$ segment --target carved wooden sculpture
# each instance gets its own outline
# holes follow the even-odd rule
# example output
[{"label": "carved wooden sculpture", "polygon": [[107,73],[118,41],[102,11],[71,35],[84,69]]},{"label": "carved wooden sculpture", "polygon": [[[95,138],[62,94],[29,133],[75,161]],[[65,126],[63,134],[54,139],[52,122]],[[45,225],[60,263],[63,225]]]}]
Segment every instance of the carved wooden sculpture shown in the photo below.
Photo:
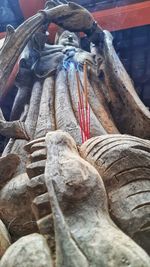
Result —
[{"label": "carved wooden sculpture", "polygon": [[[27,267],[26,256],[35,267],[38,261],[33,256],[40,247],[33,245],[33,255],[27,249],[25,254],[19,254],[20,250],[16,250],[16,254],[12,253],[14,247],[18,247],[20,243],[23,249],[30,240],[36,239],[47,258],[43,266],[71,267],[75,266],[116,267],[126,266],[145,267],[150,266],[149,251],[150,243],[149,239],[150,211],[150,182],[149,178],[150,158],[150,142],[144,138],[150,138],[150,114],[139,99],[127,74],[114,50],[110,33],[104,31],[96,24],[88,11],[73,3],[61,3],[57,1],[48,1],[45,9],[25,22],[14,32],[9,26],[9,32],[4,45],[0,52],[0,70],[1,78],[0,87],[1,93],[17,59],[21,52],[19,70],[16,80],[18,91],[12,110],[11,121],[7,123],[1,114],[0,131],[5,135],[11,137],[0,159],[0,210],[1,218],[11,235],[12,242],[17,241],[4,254],[1,267],[8,267],[15,266],[15,256],[19,255],[19,259],[16,263],[16,267],[23,265]],[[50,45],[46,43],[46,33],[47,25],[53,22],[67,30],[57,35],[56,44]],[[90,53],[81,49],[79,39],[76,34],[68,31],[85,32],[92,44]],[[47,253],[47,247],[40,237],[31,235],[22,243],[24,239],[17,240],[20,236],[38,232],[45,237],[51,253]],[[12,262],[9,261],[10,252],[13,258]]]},{"label": "carved wooden sculpture", "polygon": [[122,230],[128,234],[142,246],[146,249],[150,255],[149,227],[150,221],[150,205],[149,207],[150,199],[150,182],[149,178],[150,172],[150,143],[149,141],[126,135],[105,135],[105,136],[93,138],[83,144],[80,151],[82,156],[96,167],[103,179],[108,195],[109,199],[110,213],[112,217]]}]

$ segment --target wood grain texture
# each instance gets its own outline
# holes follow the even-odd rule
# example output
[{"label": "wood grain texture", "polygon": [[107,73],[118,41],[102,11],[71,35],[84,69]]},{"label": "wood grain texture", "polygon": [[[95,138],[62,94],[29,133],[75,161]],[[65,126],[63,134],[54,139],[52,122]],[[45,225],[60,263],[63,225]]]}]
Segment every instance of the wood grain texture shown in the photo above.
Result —
[{"label": "wood grain texture", "polygon": [[[73,3],[60,5],[54,1],[55,7],[49,8],[52,2],[47,3],[46,9],[21,26],[21,30],[25,29],[24,42],[19,48],[18,55],[32,33],[46,20],[54,22],[58,25],[70,30],[87,32],[95,47],[91,53],[79,49],[79,43],[76,38],[74,43],[68,47],[69,38],[75,38],[75,34],[67,32],[59,40],[58,45],[51,46],[45,43],[44,35],[39,35],[41,28],[33,37],[32,52],[28,54],[29,58],[23,64],[26,68],[20,72],[17,81],[20,90],[24,90],[26,84],[30,94],[29,101],[23,103],[19,116],[20,121],[24,123],[31,137],[31,141],[11,139],[4,151],[0,163],[5,165],[2,169],[2,184],[0,190],[0,212],[3,220],[11,234],[13,241],[24,235],[34,232],[39,232],[46,237],[56,267],[100,267],[121,267],[125,266],[140,267],[150,267],[150,257],[130,237],[135,240],[149,253],[149,209],[150,205],[149,192],[150,148],[149,141],[132,136],[118,135],[119,131],[123,133],[128,133],[145,138],[150,138],[149,114],[138,98],[130,80],[114,50],[110,33],[104,33],[99,25],[91,35],[91,26],[93,26],[93,18],[87,10]],[[78,113],[78,78],[83,96],[90,107],[91,117],[90,133],[94,138],[90,139],[79,148],[81,142],[81,132]],[[17,259],[26,264],[36,255],[34,259],[38,260],[38,252],[41,236],[39,238],[30,255],[28,248],[25,255],[21,255],[20,248],[14,245],[10,250],[16,247]],[[11,36],[15,39],[17,35],[12,28],[9,28],[9,37],[3,51],[6,57],[8,45],[14,45]],[[4,264],[9,267],[14,266],[14,261],[9,262],[9,252],[4,255]],[[22,244],[22,238],[18,241],[22,250],[32,237],[30,236]],[[63,62],[71,59],[73,64],[66,69]],[[8,158],[11,168],[10,173],[6,170]],[[10,59],[17,47],[15,46],[13,52],[10,48]],[[47,253],[47,249],[44,245],[42,253]],[[131,237],[126,236],[119,228],[126,232]],[[36,56],[32,53],[36,48]],[[87,63],[86,73],[84,67]],[[20,38],[17,44],[21,44]],[[4,66],[9,62],[3,62]],[[32,27],[26,29],[27,25]],[[15,101],[19,103],[18,97]],[[32,19],[34,23],[30,25]],[[51,261],[49,256],[49,266]],[[35,43],[39,40],[39,44]],[[63,44],[62,40],[66,40]]]},{"label": "wood grain texture", "polygon": [[19,239],[22,235],[26,235],[38,231],[35,219],[33,214],[31,210],[31,201],[28,194],[27,187],[29,180],[29,179],[26,173],[13,177],[0,191],[0,210],[1,218],[9,231],[13,241]]},{"label": "wood grain texture", "polygon": [[105,61],[104,69],[106,85],[110,99],[110,108],[113,117],[117,126],[121,133],[134,135],[143,138],[148,138],[149,140],[150,134],[150,113],[144,105],[138,96],[128,75],[118,57],[113,47],[112,42],[112,37],[109,32],[105,32],[105,38],[104,51],[103,49],[104,55],[104,63]]},{"label": "wood grain texture", "polygon": [[[45,239],[42,235],[35,233],[37,234],[33,234],[25,236],[21,238],[13,244],[9,248],[4,255],[1,260],[0,265],[2,267],[22,267],[20,266],[29,267],[27,266],[34,267],[52,267],[52,261],[50,251]],[[23,260],[26,259],[25,261]]]},{"label": "wood grain texture", "polygon": [[150,143],[149,141],[126,135],[105,135],[105,136],[93,138],[88,141],[81,146],[81,155],[96,167],[103,179],[109,197],[110,213],[113,219],[118,225],[119,227],[136,241],[149,253],[150,243],[149,239],[150,231],[149,225],[150,225],[150,157]]},{"label": "wood grain texture", "polygon": [[10,236],[5,226],[1,220],[0,221],[0,260],[1,258],[7,249],[11,244]]},{"label": "wood grain texture", "polygon": [[47,153],[46,152],[46,148],[45,137],[43,137],[32,141],[27,144],[24,148],[29,154],[29,161],[27,165],[27,172],[30,179],[27,189],[31,202],[31,208],[35,218],[37,225],[38,228],[41,234],[44,235],[52,252],[52,256],[54,259],[55,255],[55,248],[54,250],[55,244],[54,231],[52,214],[51,213],[51,207],[49,199],[49,196],[45,182],[45,178],[44,174],[45,170],[46,157]]},{"label": "wood grain texture", "polygon": [[131,265],[132,266],[149,266],[150,262],[149,258],[141,248],[122,232],[117,227],[112,221],[109,216],[107,202],[107,197],[103,182],[97,171],[88,162],[83,160],[79,155],[74,141],[70,135],[61,131],[48,133],[46,136],[47,154],[47,158],[45,170],[45,179],[49,195],[54,220],[54,224],[56,245],[56,266],[71,266],[86,266],[110,266],[114,266],[118,267]]}]

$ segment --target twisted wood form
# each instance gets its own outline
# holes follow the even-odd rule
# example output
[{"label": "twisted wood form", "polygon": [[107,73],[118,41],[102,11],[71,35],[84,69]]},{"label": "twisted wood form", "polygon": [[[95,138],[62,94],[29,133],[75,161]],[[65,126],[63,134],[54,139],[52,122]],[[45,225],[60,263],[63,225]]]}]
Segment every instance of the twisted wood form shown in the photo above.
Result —
[{"label": "twisted wood form", "polygon": [[[130,79],[113,48],[111,35],[96,25],[88,11],[73,3],[66,4],[53,0],[48,3],[45,10],[40,12],[28,20],[15,31],[8,26],[8,34],[0,54],[0,96],[3,92],[6,81],[17,59],[25,45],[30,40],[22,56],[20,63],[20,69],[16,79],[18,91],[14,104],[11,117],[14,121],[6,122],[2,116],[0,131],[5,135],[12,137],[9,141],[0,160],[0,177],[1,181],[0,194],[0,214],[10,233],[13,241],[24,235],[39,231],[47,240],[53,255],[54,266],[59,267],[123,267],[127,266],[138,267],[150,267],[150,260],[143,248],[149,253],[150,205],[150,145],[149,141],[126,135],[120,135],[119,132],[130,134],[143,138],[150,138],[150,113],[138,98]],[[62,35],[57,46],[45,44],[45,36],[41,30],[47,22],[53,22],[69,30],[84,31],[95,45],[90,53],[79,48],[79,42],[76,38],[68,50],[68,39]],[[82,145],[80,123],[79,125],[77,81],[80,81],[81,88],[84,94],[85,75],[88,89],[86,93],[91,115],[90,134],[93,137]],[[64,59],[71,59],[74,67],[67,70],[64,66]],[[82,67],[88,62],[85,74]],[[32,142],[27,143],[29,135]],[[143,247],[138,246],[131,238]],[[78,70],[78,79],[75,78]]]},{"label": "twisted wood form", "polygon": [[106,136],[96,137],[91,139],[84,143],[80,148],[81,156],[93,165],[94,165],[100,174],[104,182],[108,194],[110,213],[113,219],[121,229],[136,241],[150,254],[150,240],[149,236],[150,234],[150,141],[127,135],[104,135]]},{"label": "twisted wood form", "polygon": [[[149,266],[149,259],[141,248],[136,245],[133,241],[122,232],[117,227],[109,217],[107,198],[103,182],[97,171],[86,161],[79,156],[75,142],[69,134],[59,131],[47,133],[46,138],[40,138],[27,144],[25,148],[30,154],[30,159],[31,163],[27,166],[27,172],[31,180],[28,185],[28,189],[32,200],[32,209],[37,221],[38,226],[41,233],[47,236],[50,246],[53,250],[53,256],[56,257],[56,266],[73,266],[99,266],[99,261],[104,266],[132,266]],[[91,139],[81,147],[81,153],[85,157],[86,145],[94,143],[95,139]],[[114,147],[116,143],[120,141],[121,135],[115,137],[116,142],[111,146]],[[119,195],[120,206],[124,198]],[[53,230],[55,233],[55,246],[52,242],[54,235]],[[126,137],[126,144],[131,138],[132,137]],[[123,211],[120,214],[118,208],[118,213],[121,219]],[[103,141],[107,137],[100,137]],[[134,140],[139,144],[140,140]],[[140,223],[140,217],[136,222]],[[121,137],[123,141],[125,137]],[[111,174],[108,176],[112,178]],[[128,218],[128,225],[130,224]]]}]

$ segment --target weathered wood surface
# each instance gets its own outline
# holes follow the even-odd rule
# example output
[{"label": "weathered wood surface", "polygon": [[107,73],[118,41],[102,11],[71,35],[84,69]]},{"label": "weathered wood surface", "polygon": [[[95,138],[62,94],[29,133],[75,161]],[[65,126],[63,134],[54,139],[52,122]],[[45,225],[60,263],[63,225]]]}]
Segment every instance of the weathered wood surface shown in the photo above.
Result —
[{"label": "weathered wood surface", "polygon": [[56,266],[66,267],[75,266],[89,266],[94,267],[102,265],[107,267],[112,266],[118,267],[125,266],[150,266],[150,260],[148,256],[138,245],[117,228],[110,218],[108,211],[107,197],[102,180],[95,168],[81,158],[78,153],[76,145],[74,141],[69,134],[59,131],[46,134],[47,158],[45,170],[45,178],[48,191],[54,220],[54,224],[56,245]]},{"label": "weathered wood surface", "polygon": [[1,258],[7,249],[11,244],[10,236],[5,226],[1,220],[0,221],[0,260]]},{"label": "weathered wood surface", "polygon": [[3,188],[3,187],[13,176],[16,171],[17,168],[20,162],[20,158],[15,154],[10,154],[6,156],[0,158],[0,189]]},{"label": "weathered wood surface", "polygon": [[[91,29],[93,25],[94,19],[92,16],[92,14],[87,10],[81,6],[77,4],[72,2],[68,2],[68,4],[63,4],[63,0],[62,2],[52,1],[47,1],[47,10],[45,10],[45,14],[46,14],[50,21],[64,28],[65,29],[75,32],[81,32],[81,31],[85,32]],[[55,6],[54,8],[51,8],[52,7],[52,3],[50,2],[53,2]]]},{"label": "weathered wood surface", "polygon": [[99,137],[93,138],[82,145],[80,151],[82,156],[96,167],[104,182],[109,199],[110,213],[113,219],[122,230],[130,236],[150,254],[150,182],[150,141],[137,138],[132,136],[124,135],[107,135]]},{"label": "weathered wood surface", "polygon": [[14,241],[23,235],[29,234],[38,231],[36,223],[35,218],[31,210],[31,201],[28,194],[27,188],[29,180],[29,179],[26,173],[13,177],[8,183],[6,183],[0,191],[0,210],[1,218],[5,224],[9,231]]},{"label": "weathered wood surface", "polygon": [[45,20],[45,17],[43,13],[39,13],[31,18],[30,18],[21,25],[16,30],[12,27],[8,26],[7,29],[7,35],[3,46],[0,51],[0,97],[3,95],[4,91],[5,85],[9,77],[18,58],[27,43],[29,39],[32,35],[42,24]]},{"label": "weathered wood surface", "polygon": [[0,51],[0,96],[2,96],[4,92],[5,85],[19,56],[27,43],[29,39],[38,28],[43,24],[47,22],[53,22],[57,24],[73,31],[85,31],[91,29],[94,20],[91,14],[85,9],[78,5],[74,3],[69,3],[67,4],[62,4],[57,6],[53,8],[51,4],[47,6],[45,10],[41,11],[34,16],[28,19],[15,30],[13,27],[9,26],[7,28],[7,35],[3,46]]},{"label": "weathered wood surface", "polygon": [[4,120],[0,120],[0,134],[6,137],[11,138],[20,139],[24,139],[29,141],[30,139],[29,134],[28,134],[25,126],[24,123],[18,120],[19,121],[8,121],[8,122]]},{"label": "weathered wood surface", "polygon": [[150,138],[150,113],[144,105],[138,96],[135,90],[131,80],[122,64],[117,55],[112,44],[112,37],[110,33],[105,31],[105,39],[103,52],[104,60],[104,69],[106,86],[110,100],[109,107],[112,113],[112,115],[119,130],[122,133],[134,135],[143,138]]},{"label": "weathered wood surface", "polygon": [[[39,27],[43,22],[53,22],[70,30],[83,31],[88,33],[89,37],[95,44],[98,51],[97,58],[101,55],[103,68],[98,70],[92,53],[85,52],[75,45],[75,58],[82,66],[87,58],[93,67],[93,73],[88,69],[88,74],[93,76],[92,82],[88,81],[88,99],[91,110],[91,135],[96,137],[83,144],[80,151],[83,158],[79,155],[77,145],[81,143],[81,134],[78,113],[77,82],[74,78],[76,69],[66,75],[66,70],[58,68],[55,77],[47,77],[50,73],[41,79],[35,71],[35,78],[31,88],[31,97],[26,109],[24,105],[20,118],[28,128],[31,139],[30,143],[24,140],[11,140],[5,150],[4,155],[11,153],[18,155],[9,175],[4,168],[3,182],[0,194],[0,212],[3,220],[11,234],[13,241],[23,235],[38,231],[45,236],[52,251],[53,259],[56,255],[56,267],[91,267],[113,267],[121,267],[125,266],[146,267],[150,266],[150,260],[147,254],[131,239],[122,232],[114,223],[109,216],[109,212],[116,223],[149,252],[149,241],[146,235],[149,231],[149,142],[134,137],[118,135],[113,135],[98,137],[97,135],[109,133],[119,133],[115,123],[122,132],[128,132],[143,137],[149,137],[149,114],[141,104],[135,93],[130,80],[113,49],[111,41],[105,33],[106,39],[101,38],[104,34],[99,26],[94,33],[89,34],[93,23],[93,19],[89,12],[74,3],[61,5],[56,1],[50,1],[45,10],[32,18],[16,32],[11,33],[15,40],[19,30],[27,29],[23,37],[24,41],[16,54],[16,58],[28,39]],[[18,262],[10,261],[9,252],[4,255],[4,266],[20,267],[21,261],[27,263],[25,258],[32,259],[27,247],[26,254],[22,255],[20,249],[25,247],[31,240],[28,236],[24,244],[21,238],[16,244],[21,246],[15,250],[15,243],[10,249],[10,254],[14,249],[14,259],[18,256]],[[10,37],[4,45],[3,50],[5,57],[14,40]],[[5,79],[16,59],[10,59],[14,52],[10,48],[11,54],[8,58],[11,62],[9,70],[3,78]],[[79,71],[80,82],[83,88],[84,80],[83,73]],[[95,68],[103,76],[99,82],[95,73]],[[38,261],[39,256],[33,241],[34,250]],[[0,162],[6,162],[9,156],[5,156]],[[60,52],[66,56],[64,46]],[[99,173],[89,162],[90,161],[98,169]],[[57,131],[55,129],[61,129],[67,132]],[[35,267],[40,264],[33,261]],[[4,67],[9,62],[3,61]],[[42,252],[46,254],[47,248],[41,247],[46,250]],[[108,198],[105,190],[104,183],[108,194]],[[12,156],[12,162],[16,158]],[[37,246],[41,243],[37,240]],[[86,152],[91,149],[87,156]],[[17,45],[21,42],[19,38]],[[74,137],[75,141],[73,139],[68,133]],[[25,144],[25,151],[22,149]]]},{"label": "weathered wood surface", "polygon": [[32,235],[28,235],[21,238],[9,247],[6,252],[3,256],[0,263],[0,267],[53,267],[50,251],[45,239],[42,235],[38,234],[30,234]]},{"label": "weathered wood surface", "polygon": [[[39,138],[28,143],[24,148],[29,154],[29,161],[27,165],[27,172],[29,176],[30,180],[28,184],[28,193],[30,197],[31,203],[32,201],[31,208],[33,213],[35,217],[38,228],[41,234],[45,236],[49,246],[51,249],[52,253],[52,257],[55,258],[55,243],[54,232],[53,219],[50,202],[49,197],[49,196],[45,182],[45,178],[44,174],[45,170],[46,154],[47,156],[46,149],[45,137],[42,138]],[[42,169],[38,167],[42,161],[42,165],[43,163]],[[31,172],[31,164],[34,164],[32,165],[33,167]]]}]

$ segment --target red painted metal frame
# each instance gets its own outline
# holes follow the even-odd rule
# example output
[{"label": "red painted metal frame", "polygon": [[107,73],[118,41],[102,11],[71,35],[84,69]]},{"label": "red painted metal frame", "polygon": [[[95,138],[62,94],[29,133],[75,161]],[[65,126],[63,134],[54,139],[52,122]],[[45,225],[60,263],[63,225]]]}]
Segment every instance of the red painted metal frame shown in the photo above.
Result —
[{"label": "red painted metal frame", "polygon": [[[143,2],[135,4],[131,4],[126,6],[122,6],[110,9],[99,11],[93,12],[92,14],[94,18],[103,29],[111,31],[114,31],[126,29],[136,27],[150,24],[150,1],[143,1]],[[56,27],[55,25],[51,25],[49,30],[51,34],[51,40],[53,40],[56,31]]]},{"label": "red painted metal frame", "polygon": [[[110,31],[114,31],[124,29],[150,24],[150,1],[144,1],[142,2],[118,7],[94,12],[93,15],[96,21],[101,25],[103,29],[106,29]],[[46,0],[19,0],[21,8],[25,18],[27,18],[32,15],[36,13],[37,11],[38,10],[43,8],[45,1]]]},{"label": "red painted metal frame", "polygon": [[[133,4],[131,4],[126,6],[122,6],[114,8],[94,12],[93,15],[96,21],[100,24],[102,28],[110,31],[114,31],[119,30],[126,29],[134,27],[146,25],[150,24],[150,1],[142,1],[144,2]],[[36,12],[44,7],[45,0],[19,0],[22,11],[25,18],[25,19],[35,14]],[[51,28],[51,32],[53,32],[53,37],[56,30],[56,26],[52,25]],[[4,34],[5,33],[0,33],[0,38],[3,38]]]}]

